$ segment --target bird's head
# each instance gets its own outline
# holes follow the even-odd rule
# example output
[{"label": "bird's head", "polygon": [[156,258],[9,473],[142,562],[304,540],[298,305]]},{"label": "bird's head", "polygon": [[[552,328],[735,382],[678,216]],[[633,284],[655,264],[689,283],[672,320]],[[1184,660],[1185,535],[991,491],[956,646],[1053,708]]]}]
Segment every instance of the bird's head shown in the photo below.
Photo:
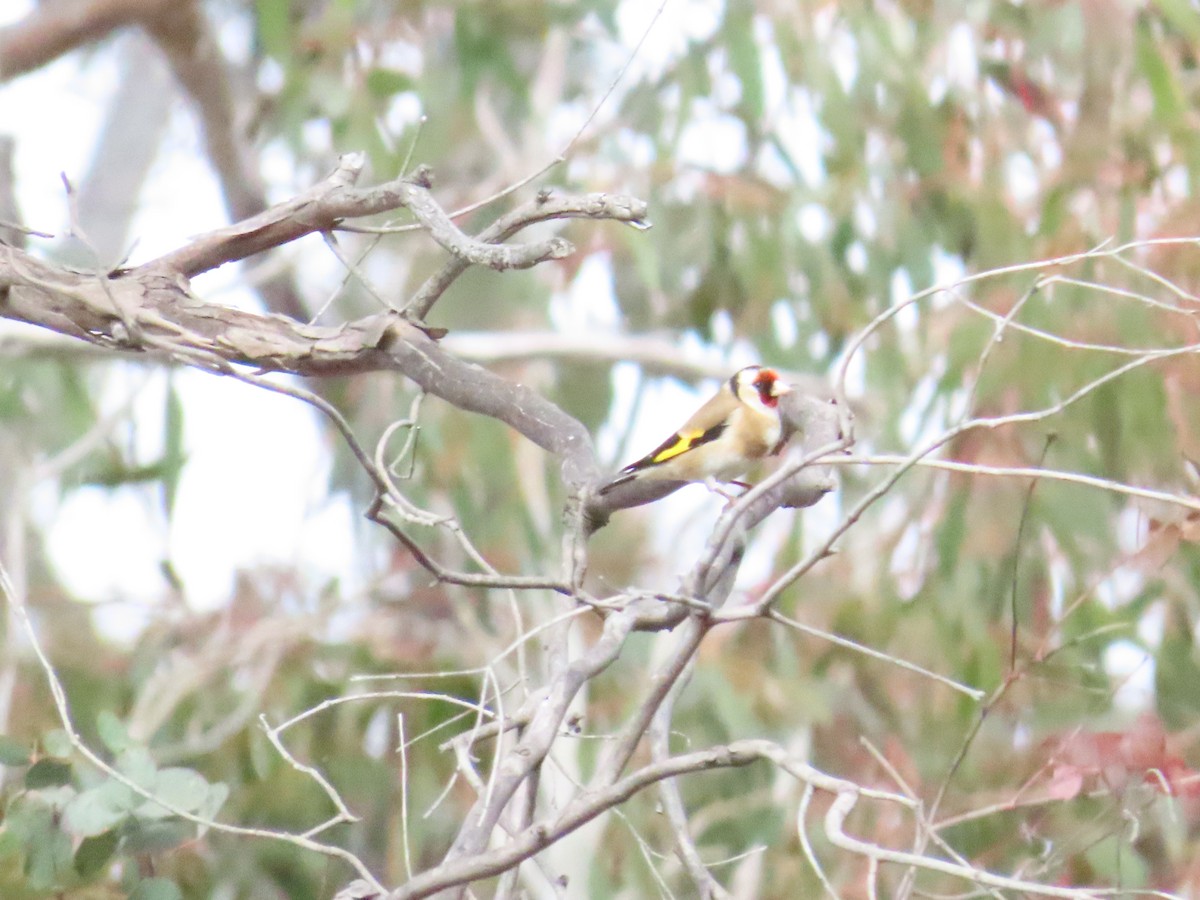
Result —
[{"label": "bird's head", "polygon": [[776,408],[779,398],[793,390],[791,386],[782,381],[775,370],[758,366],[750,366],[737,371],[730,380],[730,388],[735,397],[745,402],[756,403],[771,409]]}]

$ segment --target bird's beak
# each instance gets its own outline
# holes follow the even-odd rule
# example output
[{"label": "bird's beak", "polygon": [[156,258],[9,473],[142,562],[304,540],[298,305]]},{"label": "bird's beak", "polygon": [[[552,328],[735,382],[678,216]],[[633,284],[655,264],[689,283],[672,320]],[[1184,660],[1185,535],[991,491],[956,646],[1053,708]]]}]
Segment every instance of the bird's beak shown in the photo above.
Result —
[{"label": "bird's beak", "polygon": [[795,385],[790,384],[783,382],[776,382],[774,388],[776,397],[781,396],[791,393],[796,389]]}]

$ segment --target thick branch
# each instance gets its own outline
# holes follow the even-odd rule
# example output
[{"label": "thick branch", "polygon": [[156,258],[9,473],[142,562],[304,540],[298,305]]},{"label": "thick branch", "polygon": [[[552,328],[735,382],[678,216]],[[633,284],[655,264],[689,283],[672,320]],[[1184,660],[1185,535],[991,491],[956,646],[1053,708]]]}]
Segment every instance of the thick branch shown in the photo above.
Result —
[{"label": "thick branch", "polygon": [[230,218],[237,220],[259,213],[267,206],[265,193],[256,164],[257,160],[240,131],[229,67],[218,46],[209,23],[195,3],[166,3],[161,13],[144,21],[145,28],[164,53],[177,80],[195,104],[205,142],[207,157],[219,177]]},{"label": "thick branch", "polygon": [[[470,867],[480,859],[505,808],[520,785],[543,760],[557,737],[571,702],[585,683],[606,669],[619,655],[636,621],[636,617],[630,609],[609,616],[600,639],[580,658],[569,662],[552,677],[547,693],[538,699],[533,714],[517,746],[506,755],[494,780],[490,793],[479,799],[467,818],[442,866],[425,876],[419,876],[414,882],[448,868]],[[464,879],[456,879],[444,884],[435,884],[429,891],[413,894],[418,897],[453,884],[464,883]],[[573,830],[593,816],[588,816],[567,830]]]},{"label": "thick branch", "polygon": [[[168,3],[160,13],[144,20],[142,24],[161,50],[175,78],[192,102],[204,140],[206,156],[220,183],[227,213],[231,221],[238,221],[260,213],[268,206],[266,192],[258,168],[258,161],[245,128],[246,114],[239,115],[233,68],[221,51],[209,20],[196,3]],[[290,271],[282,271],[256,287],[268,308],[302,321],[308,317]]]},{"label": "thick branch", "polygon": [[[777,744],[762,739],[750,739],[653,762],[606,789],[581,793],[556,817],[540,821],[499,847],[468,859],[447,863],[413,878],[405,885],[387,895],[387,900],[416,900],[446,889],[497,875],[517,865],[603,813],[613,809],[643,789],[662,780],[696,772],[747,765],[759,760],[770,761],[805,785],[835,795],[824,818],[825,834],[833,845],[878,864],[885,862],[953,876],[975,885],[1031,895],[1082,900],[1091,900],[1110,893],[1090,888],[1060,887],[997,874],[966,864],[888,848],[856,838],[845,830],[846,819],[862,797],[913,809],[913,802],[904,796],[860,786],[854,782],[826,774],[797,759]],[[352,896],[377,897],[367,891]],[[803,829],[803,819],[796,824]]]},{"label": "thick branch", "polygon": [[[309,233],[330,230],[342,216],[370,214],[381,210],[367,208],[360,211],[346,208],[345,191],[357,181],[365,164],[365,157],[357,152],[343,155],[335,170],[322,181],[293,198],[249,218],[204,235],[187,245],[141,266],[143,270],[159,269],[172,271],[190,277],[291,242]],[[393,209],[402,204],[396,203],[381,209]]]},{"label": "thick branch", "polygon": [[566,482],[574,488],[595,477],[596,471],[590,435],[579,422],[530,388],[509,381],[446,353],[425,333],[396,314],[382,313],[334,328],[304,325],[282,316],[256,314],[208,304],[191,295],[183,278],[143,268],[108,278],[56,268],[14,248],[0,248],[0,316],[21,320],[114,349],[175,354],[195,365],[197,353],[215,362],[316,377],[340,376],[378,370],[398,370],[429,392],[464,410],[485,414],[503,421],[544,449],[562,458]]},{"label": "thick branch", "polygon": [[[596,365],[606,367],[622,362],[634,362],[647,376],[669,376],[688,381],[727,379],[730,371],[728,362],[681,355],[678,344],[661,337],[632,334],[605,334],[602,341],[595,335],[575,335],[544,331],[452,331],[438,341],[442,349],[461,359],[478,364],[501,367],[509,363],[527,364],[530,360],[543,359],[566,365]],[[0,359],[35,358],[94,359],[103,353],[94,348],[47,333],[32,333],[28,335],[0,337]],[[780,375],[790,383],[802,382],[804,391],[817,395],[829,388],[818,376],[783,370]],[[3,165],[3,143],[0,139],[0,170]]]},{"label": "thick branch", "polygon": [[[331,328],[308,326],[281,316],[255,314],[204,303],[190,294],[186,278],[290,242],[309,233],[329,230],[344,219],[408,207],[435,239],[459,260],[478,262],[495,268],[522,267],[562,256],[570,246],[560,239],[513,246],[499,246],[464,235],[429,195],[427,172],[367,189],[353,189],[365,162],[362,154],[347,154],[330,176],[303,194],[243,221],[202,236],[184,247],[134,269],[104,277],[54,267],[11,247],[0,255],[0,316],[25,321],[111,349],[155,353],[219,371],[232,363],[308,376],[346,375],[383,368],[401,371],[428,392],[462,409],[496,417],[562,459],[566,484],[576,489],[597,476],[590,435],[579,422],[529,388],[508,381],[445,353],[423,330],[389,312]],[[535,220],[554,217],[610,217],[640,223],[646,204],[632,198],[589,194],[581,198],[540,199],[537,209],[508,217],[493,238]]]},{"label": "thick branch", "polygon": [[[661,705],[686,672],[711,625],[699,615],[691,615],[673,636],[674,644],[668,656],[653,675],[648,691],[614,741],[602,756],[593,783],[603,786],[614,784],[633,757],[638,745]],[[681,606],[677,613],[682,618],[689,611]]]},{"label": "thick branch", "polygon": [[573,250],[568,242],[558,238],[526,245],[495,246],[473,239],[461,232],[432,198],[421,175],[417,180],[399,179],[364,190],[350,187],[356,182],[366,161],[362,153],[345,154],[333,174],[301,195],[242,222],[213,232],[186,246],[140,267],[144,270],[167,269],[189,277],[298,239],[306,234],[331,230],[346,218],[369,216],[408,207],[439,244],[457,257],[498,269],[530,267],[546,260],[561,258]]},{"label": "thick branch", "polygon": [[764,757],[757,745],[764,742],[746,741],[671,758],[645,767],[606,789],[580,794],[556,819],[536,823],[500,848],[461,861],[449,862],[414,878],[403,887],[391,893],[388,900],[416,900],[446,888],[465,884],[506,871],[605,812],[619,805],[643,789],[665,778],[688,773],[750,764]]},{"label": "thick branch", "polygon": [[13,24],[0,29],[0,81],[35,70],[77,47],[99,40],[115,29],[137,23],[179,4],[179,0],[54,0],[38,5],[28,16]]}]

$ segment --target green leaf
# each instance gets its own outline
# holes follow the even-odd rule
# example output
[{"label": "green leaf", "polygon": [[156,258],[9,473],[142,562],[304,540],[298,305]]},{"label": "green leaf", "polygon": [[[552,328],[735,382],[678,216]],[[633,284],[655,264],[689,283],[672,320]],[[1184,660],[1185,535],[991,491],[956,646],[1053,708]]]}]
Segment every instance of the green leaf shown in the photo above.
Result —
[{"label": "green leaf", "polygon": [[1159,710],[1168,727],[1174,729],[1187,727],[1195,721],[1200,710],[1200,699],[1196,695],[1194,687],[1200,677],[1200,661],[1197,657],[1193,637],[1193,623],[1182,613],[1177,611],[1172,614],[1156,657],[1155,684]]},{"label": "green leaf", "polygon": [[374,68],[368,72],[366,79],[366,85],[368,92],[378,97],[387,97],[413,89],[414,85],[413,79],[405,73],[397,70],[382,68]]},{"label": "green leaf", "polygon": [[0,765],[13,766],[24,766],[29,764],[32,760],[30,749],[24,742],[4,735],[0,735]]},{"label": "green leaf", "polygon": [[74,749],[70,739],[66,732],[60,729],[55,729],[46,733],[43,737],[41,743],[44,754],[51,757],[66,758],[71,756]]},{"label": "green leaf", "polygon": [[21,852],[23,848],[23,844],[21,836],[12,827],[0,827],[0,861],[13,856]]},{"label": "green leaf", "polygon": [[73,862],[73,866],[77,874],[86,879],[98,874],[110,860],[115,852],[119,842],[119,835],[115,829],[83,840],[76,851]]},{"label": "green leaf", "polygon": [[164,878],[151,878],[139,882],[137,886],[129,896],[129,900],[182,900],[182,894],[176,883]]},{"label": "green leaf", "polygon": [[184,768],[168,768],[158,772],[151,789],[152,793],[163,802],[145,801],[136,810],[137,816],[145,818],[165,818],[176,814],[161,803],[169,804],[173,808],[195,813],[204,807],[209,799],[209,785],[201,775],[193,770]]},{"label": "green leaf", "polygon": [[184,438],[184,411],[173,376],[169,376],[164,423],[164,447],[161,461],[164,504],[168,517],[171,514],[178,486],[186,460],[186,452]]},{"label": "green leaf", "polygon": [[761,122],[764,110],[764,91],[761,62],[758,45],[754,35],[754,10],[750,4],[736,4],[726,17],[726,33],[729,62],[741,85],[741,97],[739,105],[746,123],[753,126]]},{"label": "green leaf", "polygon": [[119,754],[116,761],[116,769],[138,785],[148,790],[152,790],[154,785],[157,767],[146,749],[139,746],[131,746]]},{"label": "green leaf", "polygon": [[4,826],[4,833],[15,837],[18,842],[25,843],[39,838],[47,831],[53,827],[53,809],[39,794],[27,794],[16,796],[5,811]]},{"label": "green leaf", "polygon": [[40,760],[33,764],[25,775],[25,787],[32,790],[52,787],[59,787],[70,783],[72,774],[72,767],[70,763],[57,759],[48,757]]},{"label": "green leaf", "polygon": [[485,6],[460,10],[456,16],[454,37],[464,98],[473,96],[481,80],[491,79],[503,84],[519,97],[529,86],[519,73],[513,57],[514,45],[501,30],[499,17],[491,13],[491,7]]},{"label": "green leaf", "polygon": [[171,850],[192,839],[195,834],[195,827],[192,823],[177,818],[165,820],[140,820],[132,819],[123,827],[124,851],[133,854],[153,854]]},{"label": "green leaf", "polygon": [[230,795],[230,787],[223,783],[215,783],[210,785],[204,802],[196,811],[199,816],[206,819],[213,820]]},{"label": "green leaf", "polygon": [[1178,123],[1188,107],[1187,101],[1172,68],[1163,55],[1164,50],[1144,25],[1137,29],[1135,48],[1136,61],[1150,88],[1154,101],[1155,114],[1167,125]]},{"label": "green leaf", "polygon": [[1157,0],[1151,5],[1156,7],[1177,31],[1185,37],[1189,43],[1194,45],[1200,42],[1200,16],[1193,5],[1187,0]]},{"label": "green leaf", "polygon": [[65,877],[69,875],[72,869],[72,846],[70,838],[63,832],[56,830],[48,831],[40,840],[31,842],[27,847],[26,865],[25,869],[31,887],[41,890],[48,890],[63,883]]},{"label": "green leaf", "polygon": [[291,5],[287,0],[259,0],[255,5],[257,21],[257,35],[259,43],[273,56],[283,59],[291,55],[292,39],[290,19]]},{"label": "green leaf", "polygon": [[960,550],[968,529],[967,517],[968,491],[960,490],[954,492],[949,501],[941,526],[936,533],[938,568],[940,577],[949,579],[957,568]]},{"label": "green leaf", "polygon": [[68,802],[63,812],[62,828],[75,837],[94,837],[114,828],[126,819],[134,805],[136,796],[132,790],[120,782],[109,780],[98,786],[81,792]]},{"label": "green leaf", "polygon": [[97,732],[107,748],[115,754],[119,754],[130,747],[132,742],[124,725],[116,715],[108,710],[102,710],[97,716]]}]

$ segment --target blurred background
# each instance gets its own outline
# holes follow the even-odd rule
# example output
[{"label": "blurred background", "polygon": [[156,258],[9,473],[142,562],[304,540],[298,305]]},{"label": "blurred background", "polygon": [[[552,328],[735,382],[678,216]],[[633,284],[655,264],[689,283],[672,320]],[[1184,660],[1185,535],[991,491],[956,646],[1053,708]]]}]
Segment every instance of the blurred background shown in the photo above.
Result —
[{"label": "blurred background", "polygon": [[[366,151],[370,184],[430,164],[437,201],[455,211],[531,180],[457,219],[471,233],[541,189],[632,194],[649,202],[650,231],[590,220],[540,225],[522,239],[562,232],[579,250],[568,259],[519,272],[468,271],[429,313],[447,348],[539,390],[592,430],[602,467],[613,470],[651,449],[732,371],[752,361],[777,366],[820,394],[840,371],[858,417],[858,464],[839,467],[841,488],[809,511],[775,513],[754,538],[734,602],[752,602],[892,471],[870,455],[908,455],[971,417],[1027,416],[1013,424],[958,433],[934,454],[967,468],[910,470],[839,539],[838,552],[783,592],[780,612],[988,692],[988,708],[923,677],[774,623],[752,621],[713,632],[675,716],[682,750],[761,735],[793,748],[833,774],[934,800],[945,838],[977,864],[1045,881],[1192,894],[1200,889],[1195,812],[1185,799],[1199,731],[1195,461],[1200,458],[1196,314],[1200,259],[1196,235],[1200,10],[1186,2],[546,2],[377,2],[10,0],[0,12],[0,130],[16,206],[31,252],[82,269],[141,263],[314,184],[348,151]],[[69,696],[80,733],[110,756],[202,778],[194,809],[221,808],[221,820],[298,833],[330,817],[329,797],[282,758],[258,726],[367,689],[355,676],[410,672],[388,688],[488,700],[488,677],[512,690],[529,662],[500,652],[558,610],[550,596],[436,586],[402,547],[362,517],[373,488],[329,424],[296,400],[203,373],[121,359],[18,323],[0,322],[0,557]],[[351,876],[344,864],[282,844],[210,835],[142,808],[84,823],[59,815],[68,800],[104,783],[71,754],[25,634],[10,617],[0,658],[1,895],[108,897],[144,889],[182,897],[328,897]],[[472,798],[437,743],[469,725],[450,702],[398,697],[340,703],[285,732],[291,752],[319,767],[364,822],[331,834],[389,884],[404,880],[400,795],[406,789],[413,867],[437,864]],[[504,426],[430,398],[388,444],[403,493],[422,509],[456,517],[480,554],[503,573],[557,574],[564,493],[555,461]],[[446,254],[418,231],[306,239],[194,280],[205,301],[335,324],[404,304]],[[745,897],[817,896],[821,886],[796,837],[799,787],[759,766],[687,782],[695,839],[719,879]],[[646,796],[546,852],[551,870],[571,873],[569,896],[628,897],[687,895],[668,826]],[[593,590],[671,590],[699,553],[723,502],[695,486],[651,507],[620,513],[591,542]],[[581,735],[555,750],[564,772],[590,773],[600,742],[626,718],[660,644],[644,635],[580,699]],[[333,402],[369,448],[411,411],[417,390],[392,372],[299,384]],[[814,854],[844,897],[863,894],[868,863],[832,848],[814,827]],[[452,533],[431,527],[417,537],[439,560],[469,568],[469,553]],[[902,821],[862,815],[853,830],[888,847],[912,840]],[[989,474],[984,465],[1090,475],[1092,483]],[[881,313],[937,285],[877,328],[853,356],[850,343]],[[406,214],[362,224],[410,225]],[[58,25],[58,49],[37,43]]]}]

